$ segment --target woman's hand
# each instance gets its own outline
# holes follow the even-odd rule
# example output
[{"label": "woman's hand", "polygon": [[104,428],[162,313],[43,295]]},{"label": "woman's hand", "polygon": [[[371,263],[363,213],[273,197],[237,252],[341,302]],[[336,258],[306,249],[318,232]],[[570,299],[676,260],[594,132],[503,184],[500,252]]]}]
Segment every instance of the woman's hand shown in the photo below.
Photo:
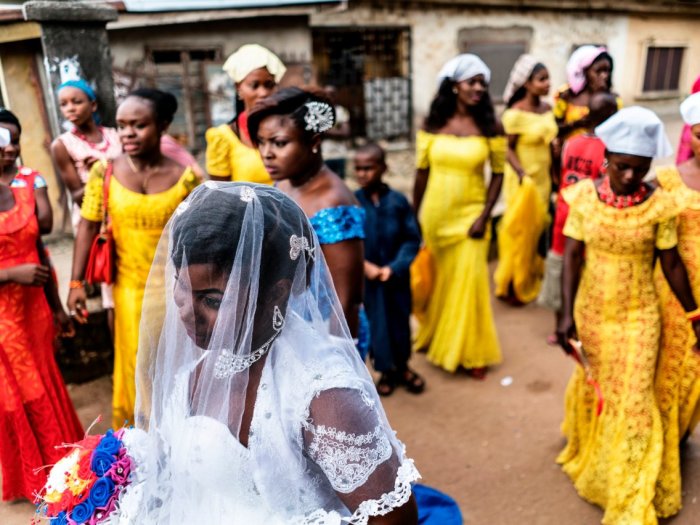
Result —
[{"label": "woman's hand", "polygon": [[74,288],[70,289],[67,301],[67,305],[70,317],[74,318],[76,322],[83,324],[87,323],[87,313],[86,304],[87,296],[84,288]]},{"label": "woman's hand", "polygon": [[475,239],[482,239],[486,232],[486,228],[488,223],[488,219],[484,215],[480,215],[477,219],[472,225],[468,231],[468,237]]},{"label": "woman's hand", "polygon": [[75,329],[72,321],[63,308],[61,308],[55,312],[55,321],[60,331],[60,336],[63,337],[71,338],[75,336]]},{"label": "woman's hand", "polygon": [[28,263],[9,268],[7,271],[6,281],[13,282],[24,285],[41,286],[45,284],[49,277],[49,267],[40,264]]},{"label": "woman's hand", "polygon": [[571,353],[571,347],[570,349],[569,339],[577,339],[575,324],[573,320],[570,316],[563,315],[560,320],[557,327],[556,334],[558,343],[567,354]]}]

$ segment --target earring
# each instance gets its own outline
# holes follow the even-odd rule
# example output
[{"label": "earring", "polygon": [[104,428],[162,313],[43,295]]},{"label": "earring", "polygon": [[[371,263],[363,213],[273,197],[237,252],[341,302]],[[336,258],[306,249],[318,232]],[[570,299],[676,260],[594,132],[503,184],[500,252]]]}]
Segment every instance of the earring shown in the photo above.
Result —
[{"label": "earring", "polygon": [[455,94],[458,94],[458,90],[456,86],[452,88],[452,92]]},{"label": "earring", "polygon": [[318,147],[313,147],[312,149],[312,153],[317,154],[319,150]]}]

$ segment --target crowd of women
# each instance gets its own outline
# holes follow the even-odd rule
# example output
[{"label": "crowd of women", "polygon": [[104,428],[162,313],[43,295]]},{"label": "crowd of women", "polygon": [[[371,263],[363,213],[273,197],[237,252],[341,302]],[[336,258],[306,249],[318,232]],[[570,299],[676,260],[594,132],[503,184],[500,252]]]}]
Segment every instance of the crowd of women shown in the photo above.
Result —
[{"label": "crowd of women", "polygon": [[[287,69],[278,57],[260,45],[246,45],[230,56],[223,67],[236,84],[236,118],[207,132],[206,177],[193,158],[166,134],[178,106],[173,95],[145,87],[132,92],[117,106],[117,130],[100,126],[95,93],[84,79],[69,80],[58,89],[60,108],[71,129],[55,139],[50,151],[72,201],[75,242],[67,311],[61,306],[49,256],[39,236],[52,230],[52,214],[43,177],[18,163],[21,123],[9,110],[0,110],[0,404],[0,461],[3,471],[3,499],[32,498],[46,479],[40,468],[61,457],[54,445],[79,440],[82,430],[53,358],[55,327],[66,336],[87,319],[85,282],[92,269],[95,244],[114,242],[114,269],[102,284],[103,307],[112,310],[115,355],[112,422],[115,429],[133,422],[156,439],[162,474],[145,482],[144,491],[165,504],[140,509],[149,522],[178,523],[184,517],[246,516],[247,522],[288,523],[300,516],[348,519],[353,523],[415,523],[418,518],[410,485],[419,475],[389,426],[378,398],[400,384],[419,394],[426,384],[409,367],[408,268],[421,240],[432,283],[412,345],[434,364],[452,373],[460,367],[479,380],[502,358],[490,302],[488,256],[492,236],[497,236],[499,259],[494,276],[496,296],[514,306],[536,301],[555,310],[555,332],[549,339],[581,362],[567,387],[563,430],[568,442],[558,459],[583,498],[605,508],[604,524],[652,524],[681,510],[680,443],[700,420],[700,364],[694,351],[700,331],[697,213],[700,204],[700,94],[692,95],[680,107],[686,125],[677,167],[657,168],[655,180],[647,182],[652,159],[671,154],[661,120],[647,108],[625,107],[612,91],[613,60],[604,47],[582,46],[570,56],[566,84],[548,105],[549,71],[537,58],[525,54],[516,62],[503,95],[506,109],[498,119],[489,92],[490,68],[475,54],[458,55],[440,69],[437,92],[416,138],[416,172],[413,205],[421,233],[404,198],[381,183],[385,152],[371,144],[357,152],[356,169],[362,188],[355,195],[323,161],[322,136],[336,124],[334,106],[320,91],[277,87]],[[494,226],[490,217],[503,188],[507,211]],[[382,375],[376,388],[362,363],[368,354]],[[185,475],[204,485],[184,496]],[[217,478],[223,466],[241,476]],[[404,237],[386,256],[386,244]],[[204,438],[213,448],[199,453]]]}]

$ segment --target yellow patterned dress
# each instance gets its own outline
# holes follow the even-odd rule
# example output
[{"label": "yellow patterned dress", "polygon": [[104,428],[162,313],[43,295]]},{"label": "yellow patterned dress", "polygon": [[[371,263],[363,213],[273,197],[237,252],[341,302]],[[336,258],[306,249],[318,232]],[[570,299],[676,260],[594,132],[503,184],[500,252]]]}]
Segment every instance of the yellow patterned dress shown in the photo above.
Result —
[{"label": "yellow patterned dress", "polygon": [[[108,203],[116,249],[116,262],[117,274],[114,286],[115,320],[115,359],[113,385],[113,424],[116,429],[123,426],[125,421],[133,422],[135,395],[135,370],[142,302],[144,290],[153,259],[163,228],[176,208],[199,183],[193,171],[188,167],[175,185],[165,191],[154,194],[141,194],[125,188],[115,177],[111,178]],[[90,171],[80,215],[88,221],[102,222],[103,183],[106,164],[99,161]]]},{"label": "yellow patterned dress", "polygon": [[[695,340],[691,325],[686,319],[684,310],[670,288],[658,264],[655,273],[655,280],[660,299],[662,322],[661,349],[657,367],[656,384],[656,395],[662,419],[665,440],[663,468],[678,474],[661,481],[657,487],[657,506],[665,516],[677,512],[681,506],[679,442],[686,432],[692,432],[700,417],[700,356],[692,350]],[[686,267],[695,298],[700,301],[700,193],[689,188],[684,184],[675,165],[656,169],[657,180],[663,189],[674,194],[683,210],[677,218],[678,250]]]},{"label": "yellow patterned dress", "polygon": [[206,170],[211,176],[228,177],[233,181],[258,183],[271,185],[272,181],[264,166],[258,150],[244,145],[228,124],[223,124],[219,126],[208,129],[205,136],[207,144],[206,153]]},{"label": "yellow patterned dress", "polygon": [[563,197],[571,208],[564,230],[565,236],[585,242],[586,260],[576,298],[574,315],[578,334],[590,362],[593,376],[601,385],[604,402],[602,414],[596,417],[596,396],[581,368],[577,367],[567,387],[563,428],[568,443],[557,460],[573,481],[578,492],[584,499],[605,508],[603,523],[607,525],[651,525],[657,523],[657,510],[654,505],[655,489],[658,482],[679,473],[661,470],[664,441],[661,420],[654,393],[654,382],[661,327],[658,300],[653,279],[654,249],[672,249],[677,243],[675,220],[677,207],[672,196],[658,188],[642,204],[622,209],[613,208],[599,200],[593,181],[585,179],[563,190]]},{"label": "yellow patterned dress", "polygon": [[518,135],[516,152],[526,176],[521,183],[515,170],[507,162],[505,167],[504,192],[506,211],[499,226],[498,244],[499,248],[499,263],[494,276],[496,296],[507,297],[513,294],[521,303],[528,303],[536,299],[539,293],[544,272],[544,259],[537,250],[539,240],[547,225],[551,186],[551,156],[550,145],[557,135],[558,127],[551,111],[542,114],[511,108],[504,112],[502,120],[507,135]]},{"label": "yellow patterned dress", "polygon": [[460,365],[468,369],[494,365],[502,360],[490,302],[487,260],[490,237],[489,233],[482,239],[471,239],[466,233],[484,209],[487,191],[484,175],[485,164],[490,161],[492,172],[503,173],[506,143],[503,136],[488,139],[482,136],[461,137],[419,131],[416,138],[417,168],[431,170],[421,207],[420,220],[425,243],[433,257],[436,274],[432,293],[425,316],[419,328],[414,346],[418,349],[429,348],[427,356],[432,363],[453,373]]}]

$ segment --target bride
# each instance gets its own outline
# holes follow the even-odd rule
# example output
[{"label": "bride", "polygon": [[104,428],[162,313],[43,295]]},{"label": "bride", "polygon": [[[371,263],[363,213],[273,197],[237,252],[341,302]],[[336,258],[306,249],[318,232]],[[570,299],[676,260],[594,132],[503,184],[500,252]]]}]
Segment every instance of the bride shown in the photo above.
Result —
[{"label": "bride", "polygon": [[146,289],[138,355],[136,424],[148,434],[150,463],[137,468],[137,480],[121,510],[121,523],[289,524],[417,524],[417,512],[410,485],[420,476],[388,423],[372,381],[353,344],[316,236],[301,208],[277,189],[253,184],[207,182],[180,205],[164,231]]}]

